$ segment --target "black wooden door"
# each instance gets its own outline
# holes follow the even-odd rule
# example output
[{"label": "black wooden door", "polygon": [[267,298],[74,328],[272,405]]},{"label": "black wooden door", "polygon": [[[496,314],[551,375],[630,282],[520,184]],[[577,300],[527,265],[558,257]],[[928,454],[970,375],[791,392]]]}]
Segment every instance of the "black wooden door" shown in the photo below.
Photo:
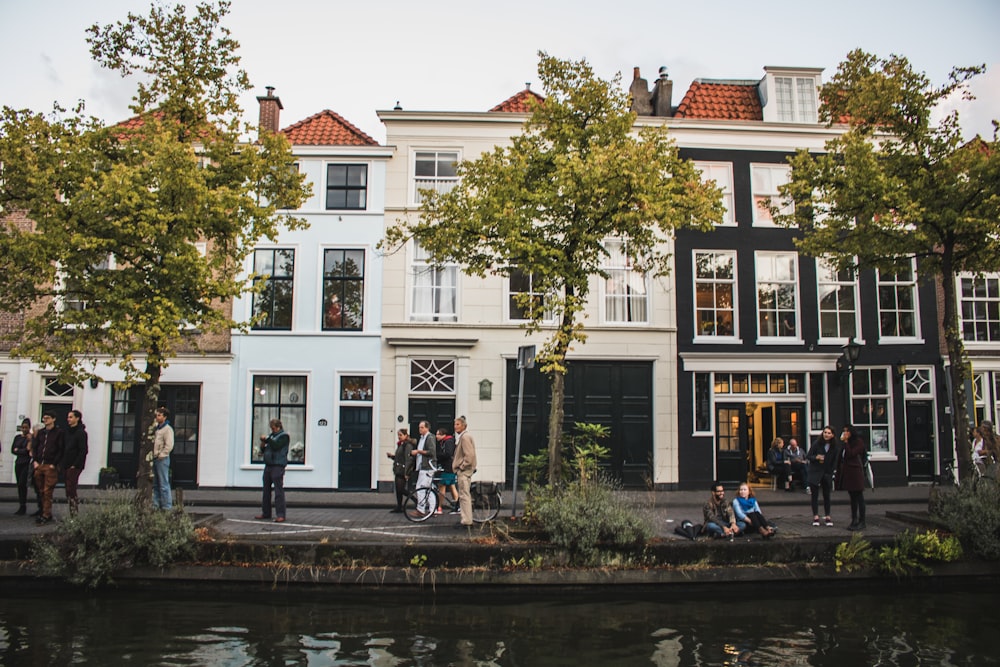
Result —
[{"label": "black wooden door", "polygon": [[905,402],[906,420],[906,436],[905,445],[907,449],[908,473],[910,481],[927,481],[932,479],[934,473],[935,445],[935,436],[933,426],[933,402],[928,400],[912,400]]},{"label": "black wooden door", "polygon": [[[200,436],[200,385],[162,385],[158,404],[170,410],[170,422],[174,430],[175,438],[174,450],[171,454],[171,482],[174,487],[197,488],[198,453]],[[112,389],[108,460],[108,465],[116,468],[122,485],[135,486],[138,468],[141,438],[146,430],[140,425],[141,393],[143,389],[140,385],[125,389]]]},{"label": "black wooden door", "polygon": [[[645,488],[652,482],[653,430],[653,377],[652,364],[648,362],[573,361],[568,365],[565,386],[563,433],[570,433],[575,422],[599,423],[609,428],[610,438],[601,443],[612,451],[605,464],[611,474],[629,488]],[[525,370],[524,398],[522,409],[521,456],[547,451],[548,419],[551,395],[549,381],[537,369]],[[507,364],[506,418],[506,477],[512,483],[515,446],[520,371],[516,367],[516,360],[509,360]]]},{"label": "black wooden door", "polygon": [[[435,433],[438,428],[443,428],[450,434],[454,432],[455,406],[455,400],[451,398],[417,397],[410,397],[408,409],[410,422],[409,427],[410,436],[415,439],[419,438],[418,426],[420,421],[428,421],[431,426],[431,433]],[[475,433],[475,424],[469,424],[469,431]]]},{"label": "black wooden door", "polygon": [[340,416],[338,482],[338,489],[372,489],[371,469],[372,463],[372,408],[367,406],[345,406],[340,408]]},{"label": "black wooden door", "polygon": [[741,403],[728,404],[720,403],[716,405],[716,479],[728,486],[736,485],[747,480],[748,468],[748,449],[747,426],[748,420],[745,405]]}]

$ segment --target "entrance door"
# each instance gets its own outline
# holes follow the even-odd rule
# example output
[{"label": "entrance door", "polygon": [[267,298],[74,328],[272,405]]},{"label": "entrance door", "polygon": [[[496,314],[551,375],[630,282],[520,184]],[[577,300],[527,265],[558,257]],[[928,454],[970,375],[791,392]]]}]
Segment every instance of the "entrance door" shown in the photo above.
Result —
[{"label": "entrance door", "polygon": [[372,440],[373,432],[371,407],[346,407],[340,407],[338,489],[370,489],[372,485],[371,475],[372,457]]},{"label": "entrance door", "polygon": [[435,433],[438,428],[444,428],[449,433],[453,433],[455,414],[455,400],[451,398],[436,398],[410,397],[408,408],[410,421],[409,428],[410,436],[415,439],[419,438],[418,426],[420,421],[428,421],[431,425],[431,432]]},{"label": "entrance door", "polygon": [[909,480],[914,481],[927,481],[932,479],[934,472],[934,466],[935,436],[933,426],[933,402],[928,400],[910,400],[905,402],[906,422],[906,442]]},{"label": "entrance door", "polygon": [[[175,433],[174,449],[171,454],[171,480],[174,487],[197,488],[198,453],[200,426],[200,385],[162,385],[158,404],[170,410],[170,421]],[[110,422],[108,465],[117,469],[121,484],[134,486],[139,462],[140,443],[145,431],[140,424],[142,386],[136,386],[126,389],[113,389]]]},{"label": "entrance door", "polygon": [[748,464],[747,454],[748,448],[746,407],[742,404],[720,404],[716,404],[716,479],[725,484],[737,484],[747,480]]}]

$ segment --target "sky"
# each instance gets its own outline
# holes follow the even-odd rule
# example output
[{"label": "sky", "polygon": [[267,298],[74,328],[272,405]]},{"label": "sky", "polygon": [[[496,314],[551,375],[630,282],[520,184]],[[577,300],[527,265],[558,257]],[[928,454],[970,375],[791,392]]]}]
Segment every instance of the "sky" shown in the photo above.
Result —
[{"label": "sky", "polygon": [[[956,102],[965,135],[992,136],[991,119],[1000,117],[1000,0],[840,0],[835,3],[806,0],[514,0],[487,2],[474,0],[234,0],[224,23],[241,45],[242,64],[254,87],[241,99],[247,121],[257,122],[257,97],[272,85],[283,104],[280,121],[282,128],[328,108],[336,112],[382,143],[386,133],[375,112],[399,105],[405,109],[428,111],[485,111],[526,87],[542,93],[537,73],[538,51],[566,60],[586,59],[600,77],[609,80],[621,72],[623,90],[628,87],[635,66],[651,84],[665,65],[674,84],[674,106],[696,78],[759,79],[769,65],[824,68],[823,81],[829,80],[849,51],[859,47],[878,56],[903,55],[935,84],[944,84],[953,66],[986,65],[987,71],[971,84],[976,102]],[[85,31],[88,26],[124,20],[129,12],[148,14],[149,0],[0,0],[0,105],[46,112],[56,101],[67,107],[83,99],[87,112],[111,124],[129,117],[134,83],[96,65],[90,58]]]}]

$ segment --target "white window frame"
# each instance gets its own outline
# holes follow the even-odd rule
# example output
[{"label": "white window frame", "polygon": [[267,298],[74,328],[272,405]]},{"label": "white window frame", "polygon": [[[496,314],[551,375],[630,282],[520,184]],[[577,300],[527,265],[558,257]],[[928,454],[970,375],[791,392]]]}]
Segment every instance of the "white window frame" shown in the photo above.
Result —
[{"label": "white window frame", "polygon": [[701,172],[703,181],[714,181],[716,185],[722,192],[722,198],[725,209],[722,223],[716,226],[736,226],[733,187],[733,166],[731,162],[694,161],[694,167]]},{"label": "white window frame", "polygon": [[768,209],[762,206],[769,198],[781,204],[779,213],[790,214],[794,211],[793,203],[789,200],[780,200],[779,187],[790,182],[791,170],[790,165],[779,163],[752,163],[750,167],[751,171],[751,190],[753,206],[753,226],[775,227],[776,225]]},{"label": "white window frame", "polygon": [[[860,296],[857,272],[849,268],[851,279],[845,279],[839,276],[835,266],[827,258],[816,258],[817,299],[817,318],[819,337],[819,341],[826,344],[845,343],[852,338],[860,339]],[[853,309],[842,308],[838,297],[834,310],[824,310],[823,303],[825,294],[832,292],[838,294],[844,289],[850,289],[853,301]],[[823,320],[824,313],[833,313],[837,320],[838,335],[834,336],[824,335]],[[853,313],[853,326],[849,332],[840,331],[840,321],[842,314]]]},{"label": "white window frame", "polygon": [[818,123],[818,93],[816,79],[812,77],[783,75],[774,75],[774,82],[777,122],[795,123]]},{"label": "white window frame", "polygon": [[[755,255],[755,282],[757,335],[759,343],[770,343],[793,344],[803,342],[802,333],[800,305],[798,256],[796,252],[778,251],[757,251]],[[793,290],[794,307],[795,334],[786,336],[778,335],[765,335],[761,328],[761,320],[762,312],[760,295],[762,285],[791,286]],[[779,260],[784,260],[790,258],[792,261],[791,266],[793,275],[786,278],[779,278],[777,270]],[[779,321],[774,325],[780,329],[782,320],[780,314],[790,312],[790,309],[779,307],[776,300],[773,316]],[[762,270],[766,270],[769,277],[762,277]]]},{"label": "white window frame", "polygon": [[[910,278],[906,280],[900,280],[897,273],[886,275],[880,271],[876,270],[876,294],[878,302],[879,326],[879,342],[887,344],[922,342],[922,336],[920,322],[918,279],[915,259],[910,259]],[[908,313],[913,317],[913,335],[907,336],[886,335],[883,333],[882,320],[883,314],[891,311],[895,316],[896,320]],[[912,302],[912,311],[901,310],[898,306],[898,295],[901,288],[909,291]],[[893,290],[895,305],[890,309],[889,305],[883,303],[882,292],[885,287]]]},{"label": "white window frame", "polygon": [[[415,240],[411,246],[411,259],[409,271],[410,279],[410,298],[409,321],[414,322],[435,322],[454,323],[458,321],[459,299],[459,265],[451,261],[436,269],[431,263],[429,256]],[[440,306],[443,302],[440,297],[448,292],[452,293],[453,310],[449,312],[440,310]],[[428,299],[426,294],[418,298],[418,290],[430,290],[429,299],[432,310],[424,311],[417,306]],[[430,284],[424,285],[419,284],[430,279]],[[445,283],[450,280],[451,286]]]},{"label": "white window frame", "polygon": [[[851,375],[850,385],[851,407],[851,424],[855,426],[866,439],[872,459],[892,460],[896,458],[894,433],[893,428],[894,424],[892,390],[892,375],[895,371],[892,367],[856,367]],[[875,373],[884,374],[885,392],[877,393],[870,389],[874,384],[871,380]],[[869,391],[865,393],[856,392],[859,377],[864,373],[868,374]],[[875,449],[881,438],[876,438],[875,431],[885,434],[887,450]],[[875,412],[878,405],[884,406],[885,413],[879,422],[870,417]],[[867,402],[869,418],[864,418],[864,414],[857,414],[856,407]]]},{"label": "white window frame", "polygon": [[[957,292],[959,325],[963,340],[968,347],[995,347],[1000,345],[1000,273],[987,273],[978,276],[970,273],[963,273],[958,275],[955,288]],[[974,327],[985,326],[987,330],[987,336],[984,340],[978,337],[970,338],[966,336],[966,323],[971,323]],[[986,291],[985,295],[964,296],[965,284],[985,283]],[[975,313],[975,318],[971,320],[966,318],[966,309],[971,306]],[[989,329],[992,321],[997,330],[997,335],[989,335]]]},{"label": "white window frame", "polygon": [[[609,274],[609,278],[601,280],[601,301],[603,313],[602,319],[605,324],[636,326],[645,326],[650,323],[652,303],[649,277],[647,273],[638,271],[633,266],[633,261],[628,239],[610,238],[603,242],[605,253],[603,270]],[[624,310],[625,319],[613,318],[613,310]],[[609,288],[615,281],[622,286],[622,291],[613,291]],[[622,308],[611,308],[612,299],[616,303],[621,303]],[[642,314],[635,312],[639,303],[642,307]],[[612,245],[618,245],[619,249],[612,249]]]},{"label": "white window frame", "polygon": [[414,148],[411,166],[410,191],[410,203],[418,206],[422,204],[422,198],[419,190],[432,188],[438,192],[448,192],[460,181],[457,176],[450,176],[442,177],[436,174],[430,177],[417,177],[417,155],[431,153],[435,154],[435,166],[439,160],[442,154],[455,154],[455,165],[462,161],[462,151],[457,148]]},{"label": "white window frame", "polygon": [[[543,319],[541,321],[544,323],[551,323],[555,321],[555,315],[554,311],[551,307],[551,295],[536,291],[534,283],[534,277],[532,273],[523,271],[518,267],[511,267],[508,274],[505,279],[505,298],[504,310],[506,321],[514,323],[521,323],[531,321],[527,319],[514,317],[512,311],[515,306],[514,297],[517,294],[528,294],[535,298],[540,298],[546,303],[546,307]],[[528,291],[514,291],[512,288],[511,273],[516,272],[527,277],[529,284]]]},{"label": "white window frame", "polygon": [[[736,250],[713,249],[699,250],[692,250],[692,283],[694,291],[693,298],[694,320],[694,338],[696,342],[710,342],[714,341],[733,342],[739,340],[738,291],[738,281],[737,254]],[[732,331],[727,334],[720,334],[716,326],[703,330],[700,324],[699,313],[709,308],[699,308],[698,297],[698,285],[712,285],[714,294],[716,285],[730,285],[732,292]],[[728,256],[731,260],[732,277],[728,279],[715,277],[707,278],[699,278],[698,258],[705,255],[722,256]],[[713,304],[712,311],[718,313],[721,309]],[[718,324],[718,316],[714,319]]]},{"label": "white window frame", "polygon": [[[69,295],[66,276],[62,271],[57,269],[58,298],[55,303],[56,309],[60,312],[64,312],[68,310],[73,310],[82,311],[89,307],[89,300],[83,299],[71,298]],[[102,265],[92,265],[93,271],[110,270],[117,270],[115,254],[109,252]],[[75,307],[79,304],[80,307]]]}]

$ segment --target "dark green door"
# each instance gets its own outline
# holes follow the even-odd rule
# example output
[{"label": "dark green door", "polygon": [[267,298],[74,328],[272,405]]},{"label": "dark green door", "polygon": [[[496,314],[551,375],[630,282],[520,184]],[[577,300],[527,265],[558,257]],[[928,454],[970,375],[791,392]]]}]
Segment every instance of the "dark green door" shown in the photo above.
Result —
[{"label": "dark green door", "polygon": [[372,407],[345,406],[340,408],[339,461],[338,489],[372,489]]},{"label": "dark green door", "polygon": [[[455,406],[455,400],[451,398],[411,397],[409,401],[409,434],[415,439],[419,437],[418,426],[419,422],[426,420],[431,424],[431,432],[435,433],[438,428],[444,428],[450,434],[454,432]],[[470,432],[475,432],[475,424],[469,424]]]},{"label": "dark green door", "polygon": [[933,424],[933,403],[929,400],[911,400],[905,402],[906,424],[906,440],[908,471],[910,481],[928,481],[932,479],[934,472],[934,458],[935,442]]}]

